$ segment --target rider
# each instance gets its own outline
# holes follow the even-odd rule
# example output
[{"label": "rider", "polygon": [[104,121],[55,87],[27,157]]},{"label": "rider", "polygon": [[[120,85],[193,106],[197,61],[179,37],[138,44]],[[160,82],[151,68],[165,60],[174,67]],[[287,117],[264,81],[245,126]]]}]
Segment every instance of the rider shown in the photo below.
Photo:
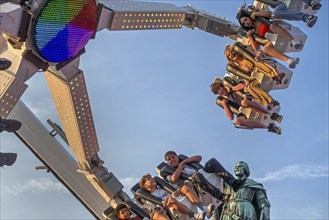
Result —
[{"label": "rider", "polygon": [[[292,9],[289,9],[285,3],[280,1],[274,0],[260,0],[258,1],[269,5],[273,7],[273,13],[269,10],[254,11],[250,16],[252,19],[256,19],[256,17],[275,18],[287,20],[304,21],[307,25],[309,27],[313,27],[315,24],[317,20],[317,16],[307,14],[300,12],[298,12]],[[320,9],[321,5],[320,3],[310,0],[303,0],[307,5],[311,6],[313,10],[317,10]]]},{"label": "rider", "polygon": [[184,183],[182,183],[182,177],[183,175],[188,176],[193,179],[199,179],[200,181],[196,182],[192,181],[196,184],[197,187],[202,189],[218,200],[225,201],[227,197],[227,195],[223,194],[220,189],[219,189],[211,184],[201,173],[197,172],[197,170],[190,166],[189,167],[189,163],[193,163],[194,162],[199,163],[202,159],[203,158],[199,155],[192,156],[187,158],[180,162],[176,152],[174,151],[167,151],[164,156],[164,158],[169,166],[170,167],[174,170],[173,174],[167,176],[168,181],[179,186],[182,186],[182,184],[187,184],[185,183],[190,181],[184,181]]},{"label": "rider", "polygon": [[[256,100],[264,106],[267,107],[268,110],[270,110],[276,106],[279,106],[280,104],[279,102],[275,100],[266,92],[262,89],[260,87],[260,83],[256,80],[250,81],[246,79],[244,79],[244,83],[242,82],[240,82],[235,85],[231,87],[231,91],[234,92],[240,91],[244,92],[248,92],[246,93],[249,94]],[[222,81],[220,78],[216,77],[215,81],[219,80]],[[226,80],[226,77],[224,77],[224,80]]]},{"label": "rider", "polygon": [[[291,42],[291,45],[297,49],[303,48],[303,44],[299,41],[294,38],[287,30],[280,26],[278,22],[274,21],[270,21],[268,18],[262,17],[258,17],[257,19],[253,19],[245,10],[246,9],[240,9],[236,17],[240,23],[241,27],[247,31],[253,29],[254,29],[254,34],[261,37],[265,37],[265,34],[268,32],[277,34],[282,37],[288,42]],[[259,19],[259,18],[263,18],[264,19]]]},{"label": "rider", "polygon": [[192,218],[199,220],[203,220],[204,219],[206,215],[211,217],[211,213],[214,209],[214,206],[212,204],[207,207],[203,207],[201,202],[199,201],[200,204],[202,208],[201,207],[202,212],[200,213],[195,212],[191,210],[185,205],[177,200],[175,197],[179,196],[181,193],[179,189],[177,190],[172,194],[171,194],[158,186],[156,182],[152,177],[150,174],[147,174],[142,177],[140,181],[140,188],[149,192],[154,196],[163,200],[163,203],[169,208],[173,208],[178,212],[182,214],[185,214]]},{"label": "rider", "polygon": [[[211,86],[211,91],[216,95],[218,95],[223,98],[220,101],[226,113],[227,117],[231,120],[235,119],[234,118],[233,114],[229,106],[234,106],[238,108],[241,106],[253,109],[257,112],[268,115],[270,116],[272,120],[277,120],[275,121],[281,122],[282,118],[283,117],[275,113],[270,114],[270,112],[261,105],[246,99],[243,99],[233,92],[229,88],[225,87],[220,79],[216,79],[214,83]],[[239,126],[253,129],[254,128],[267,128],[269,132],[272,132],[281,135],[281,128],[275,125],[275,123],[271,123],[267,125],[255,120],[247,119],[246,115],[240,112],[236,117],[234,124]]]}]

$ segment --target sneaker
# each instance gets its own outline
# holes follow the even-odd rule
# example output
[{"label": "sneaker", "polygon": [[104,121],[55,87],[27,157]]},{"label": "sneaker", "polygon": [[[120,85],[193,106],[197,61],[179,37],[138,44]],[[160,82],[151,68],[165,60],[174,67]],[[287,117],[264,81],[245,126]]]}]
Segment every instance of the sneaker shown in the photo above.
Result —
[{"label": "sneaker", "polygon": [[306,19],[307,26],[311,28],[314,26],[317,21],[317,16],[311,15],[309,15]]},{"label": "sneaker", "polygon": [[291,42],[291,45],[297,50],[302,49],[303,45],[304,46],[301,41],[293,39]]},{"label": "sneaker", "polygon": [[215,210],[215,206],[212,204],[211,204],[207,206],[203,206],[203,211],[207,212],[206,213],[206,216],[208,219],[211,218],[212,215],[214,210]]},{"label": "sneaker", "polygon": [[184,182],[184,186],[185,185],[189,188],[193,189],[193,185],[189,180],[185,180]]},{"label": "sneaker", "polygon": [[197,220],[204,220],[206,216],[206,212],[202,211],[204,212],[199,213],[195,213],[193,217]]},{"label": "sneaker", "polygon": [[273,113],[270,118],[273,120],[279,122],[277,123],[281,123],[283,118],[284,117],[276,113]]},{"label": "sneaker", "polygon": [[3,167],[4,165],[8,166],[12,166],[15,162],[17,158],[17,154],[15,153],[1,153],[0,151],[0,167]]},{"label": "sneaker", "polygon": [[314,10],[319,10],[322,6],[322,4],[313,0],[313,1],[310,2],[309,7],[313,8],[311,9]]},{"label": "sneaker", "polygon": [[299,62],[299,58],[289,58],[287,61],[289,68],[294,69]]},{"label": "sneaker", "polygon": [[14,132],[20,129],[20,128],[22,124],[22,123],[16,120],[11,119],[7,119],[0,117],[0,132],[4,131],[4,130],[8,132]]},{"label": "sneaker", "polygon": [[8,69],[11,65],[12,64],[10,60],[4,58],[0,58],[0,70],[4,71],[4,70]]},{"label": "sneaker", "polygon": [[272,132],[277,134],[280,135],[281,135],[282,131],[280,127],[276,126],[274,123],[270,123],[268,126],[268,132]]}]

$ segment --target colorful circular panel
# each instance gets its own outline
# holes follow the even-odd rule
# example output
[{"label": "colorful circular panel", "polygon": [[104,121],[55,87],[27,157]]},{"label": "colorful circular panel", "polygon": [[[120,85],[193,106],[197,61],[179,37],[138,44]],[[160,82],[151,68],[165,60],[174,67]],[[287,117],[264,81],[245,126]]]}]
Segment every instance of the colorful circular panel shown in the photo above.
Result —
[{"label": "colorful circular panel", "polygon": [[46,60],[50,62],[60,62],[68,60],[78,54],[83,48],[94,34],[97,20],[97,8],[95,0],[50,0],[41,11],[36,21],[35,27],[34,38],[36,47],[41,56]]}]

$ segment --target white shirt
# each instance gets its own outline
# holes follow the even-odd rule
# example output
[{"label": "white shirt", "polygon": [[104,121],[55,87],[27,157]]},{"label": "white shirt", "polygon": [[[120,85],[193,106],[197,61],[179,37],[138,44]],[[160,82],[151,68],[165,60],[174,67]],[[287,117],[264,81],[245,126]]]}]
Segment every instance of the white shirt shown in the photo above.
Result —
[{"label": "white shirt", "polygon": [[166,198],[170,198],[171,196],[171,194],[164,190],[165,189],[160,188],[150,193],[152,194],[152,195],[158,198],[162,199]]}]

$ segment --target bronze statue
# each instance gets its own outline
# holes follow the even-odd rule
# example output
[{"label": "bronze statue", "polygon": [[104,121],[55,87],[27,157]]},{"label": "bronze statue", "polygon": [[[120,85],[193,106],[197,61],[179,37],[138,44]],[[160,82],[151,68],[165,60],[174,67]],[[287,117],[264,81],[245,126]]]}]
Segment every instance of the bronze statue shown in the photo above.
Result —
[{"label": "bronze statue", "polygon": [[230,196],[228,200],[222,207],[220,215],[220,220],[270,220],[270,203],[267,197],[266,191],[263,186],[259,183],[249,178],[250,172],[248,164],[242,161],[236,162],[234,170],[235,178],[215,159],[213,158],[206,163],[204,169],[207,172],[213,172],[222,177],[225,182],[224,191],[225,194],[229,194]]}]

